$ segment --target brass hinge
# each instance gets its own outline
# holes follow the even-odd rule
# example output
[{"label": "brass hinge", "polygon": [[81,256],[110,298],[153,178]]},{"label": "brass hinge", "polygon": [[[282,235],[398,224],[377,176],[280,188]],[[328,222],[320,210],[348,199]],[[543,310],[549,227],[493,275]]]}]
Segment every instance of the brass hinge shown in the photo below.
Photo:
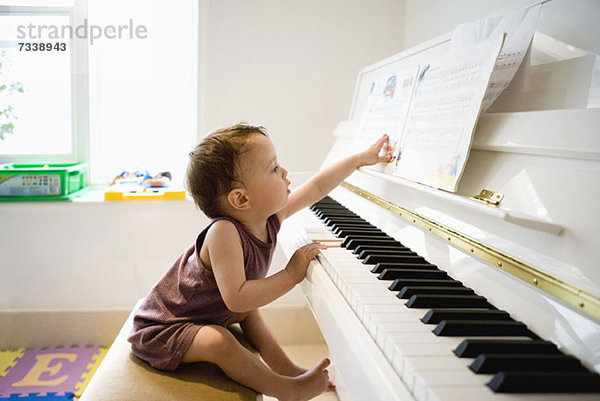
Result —
[{"label": "brass hinge", "polygon": [[482,189],[479,195],[476,195],[470,198],[488,204],[495,205],[499,205],[502,200],[505,196],[503,194],[484,189]]}]

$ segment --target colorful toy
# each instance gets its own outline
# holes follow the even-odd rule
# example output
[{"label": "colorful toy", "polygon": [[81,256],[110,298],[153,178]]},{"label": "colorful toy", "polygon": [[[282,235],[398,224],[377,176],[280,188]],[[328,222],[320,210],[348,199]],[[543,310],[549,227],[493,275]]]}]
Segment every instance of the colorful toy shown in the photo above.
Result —
[{"label": "colorful toy", "polygon": [[17,398],[21,400],[25,399],[46,400],[71,400],[75,394],[80,395],[91,378],[106,353],[106,349],[98,346],[67,346],[27,350],[5,351],[0,352],[0,400]]}]

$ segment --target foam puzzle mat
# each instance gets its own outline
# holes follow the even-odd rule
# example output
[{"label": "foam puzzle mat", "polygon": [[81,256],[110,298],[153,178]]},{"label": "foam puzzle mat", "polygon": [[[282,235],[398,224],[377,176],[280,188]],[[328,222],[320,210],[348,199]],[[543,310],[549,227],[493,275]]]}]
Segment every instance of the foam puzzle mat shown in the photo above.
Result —
[{"label": "foam puzzle mat", "polygon": [[107,348],[95,345],[91,346],[72,346],[0,351],[0,400],[32,400],[43,401],[70,400],[81,395],[106,353]]}]

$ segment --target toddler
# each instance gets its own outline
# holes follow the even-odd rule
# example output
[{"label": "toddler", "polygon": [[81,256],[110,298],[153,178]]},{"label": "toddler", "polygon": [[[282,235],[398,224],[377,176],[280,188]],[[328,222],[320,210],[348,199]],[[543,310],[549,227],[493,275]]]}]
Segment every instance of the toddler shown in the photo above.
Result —
[{"label": "toddler", "polygon": [[[151,291],[135,315],[134,328],[129,338],[134,353],[157,369],[174,371],[180,363],[206,361],[216,364],[232,379],[258,392],[284,400],[307,400],[334,386],[329,380],[327,369],[330,360],[324,359],[308,370],[294,364],[284,352],[261,317],[258,308],[268,304],[289,291],[305,277],[308,264],[325,246],[313,242],[296,250],[284,269],[265,278],[276,244],[280,223],[295,212],[321,199],[357,168],[390,160],[386,135],[368,149],[341,161],[317,174],[290,193],[286,170],[278,164],[275,149],[262,127],[238,124],[217,131],[203,139],[191,154],[187,172],[188,188],[196,204],[212,221],[200,234],[195,242],[176,262]],[[247,340],[260,352],[263,362],[240,344],[226,327],[234,323],[239,323]]]}]

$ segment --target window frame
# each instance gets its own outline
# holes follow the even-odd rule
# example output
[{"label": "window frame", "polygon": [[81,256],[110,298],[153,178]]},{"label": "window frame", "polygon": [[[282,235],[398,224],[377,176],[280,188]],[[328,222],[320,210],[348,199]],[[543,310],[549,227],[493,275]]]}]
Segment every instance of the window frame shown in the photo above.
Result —
[{"label": "window frame", "polygon": [[[73,163],[89,161],[89,84],[88,61],[88,45],[87,40],[78,40],[72,38],[67,40],[70,47],[71,115],[71,152],[63,154],[0,154],[1,163]],[[78,21],[82,21],[87,18],[87,0],[75,0],[72,7],[35,5],[36,6],[12,6],[0,5],[0,14],[7,15],[67,15],[72,26],[76,25]]]}]

